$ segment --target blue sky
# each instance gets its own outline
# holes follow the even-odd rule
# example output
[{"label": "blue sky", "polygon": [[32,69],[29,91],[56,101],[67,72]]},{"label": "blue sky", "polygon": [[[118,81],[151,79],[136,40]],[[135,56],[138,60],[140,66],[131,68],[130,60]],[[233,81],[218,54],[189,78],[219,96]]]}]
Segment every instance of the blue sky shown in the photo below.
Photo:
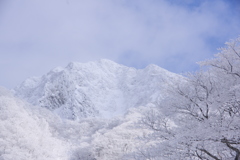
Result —
[{"label": "blue sky", "polygon": [[41,76],[53,68],[59,66],[66,66],[70,61],[83,62],[94,61],[103,58],[112,60],[118,63],[137,68],[143,68],[150,64],[156,64],[163,68],[176,73],[182,73],[199,69],[196,62],[211,58],[218,52],[217,48],[222,47],[227,40],[237,38],[240,34],[240,0],[128,0],[18,0],[0,0],[0,73],[2,77],[0,80],[0,85],[9,88],[13,88],[27,78],[33,76]]}]

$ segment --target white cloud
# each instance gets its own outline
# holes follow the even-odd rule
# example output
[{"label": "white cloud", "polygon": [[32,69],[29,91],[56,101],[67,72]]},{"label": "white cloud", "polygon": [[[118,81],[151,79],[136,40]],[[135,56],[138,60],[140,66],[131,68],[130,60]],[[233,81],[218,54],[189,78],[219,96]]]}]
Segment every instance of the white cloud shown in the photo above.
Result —
[{"label": "white cloud", "polygon": [[86,62],[102,58],[107,58],[130,66],[143,67],[150,63],[154,63],[172,71],[179,72],[192,70],[196,67],[195,62],[211,57],[216,51],[215,49],[218,45],[222,46],[224,42],[240,33],[238,27],[240,22],[227,1],[219,0],[195,2],[191,0],[182,1],[179,4],[174,1],[160,0],[117,0],[115,1],[109,0],[37,0],[33,1],[29,0],[9,1],[2,4],[5,6],[0,16],[0,53],[2,58],[0,62],[7,69],[0,69],[1,75],[8,75],[1,83],[8,87],[12,87],[28,76],[41,75],[53,67],[61,65],[63,66],[72,61]]}]

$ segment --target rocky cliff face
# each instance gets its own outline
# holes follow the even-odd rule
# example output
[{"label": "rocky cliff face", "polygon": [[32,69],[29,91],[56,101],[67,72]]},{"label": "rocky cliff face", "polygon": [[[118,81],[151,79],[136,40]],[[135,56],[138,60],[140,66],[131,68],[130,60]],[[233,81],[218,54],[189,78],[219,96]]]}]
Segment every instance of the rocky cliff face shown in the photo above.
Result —
[{"label": "rocky cliff face", "polygon": [[150,103],[158,103],[167,96],[167,89],[169,85],[174,84],[179,81],[184,80],[182,76],[170,72],[155,65],[150,65],[143,69],[137,69],[124,66],[108,60],[101,60],[96,62],[82,63],[69,63],[66,68],[57,67],[41,77],[36,77],[30,78],[25,81],[19,86],[15,88],[15,94],[20,97],[35,105],[39,105],[42,107],[46,107],[64,118],[75,120],[86,117],[96,117],[110,118],[119,115],[123,115],[130,107],[136,107]]}]

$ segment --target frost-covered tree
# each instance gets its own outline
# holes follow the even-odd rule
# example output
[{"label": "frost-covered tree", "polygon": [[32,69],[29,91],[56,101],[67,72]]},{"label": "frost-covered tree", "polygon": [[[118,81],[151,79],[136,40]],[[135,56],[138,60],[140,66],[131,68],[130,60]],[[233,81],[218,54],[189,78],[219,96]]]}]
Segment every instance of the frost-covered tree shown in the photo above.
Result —
[{"label": "frost-covered tree", "polygon": [[[45,112],[45,109],[40,109],[39,111],[32,106],[23,101],[16,98],[8,91],[5,89],[0,87],[0,160],[11,160],[15,159],[22,160],[42,160],[65,159],[69,159],[67,154],[68,150],[68,144],[60,139],[52,135],[51,131],[51,127],[47,121],[48,111]],[[40,113],[40,112],[44,114],[45,118]]]},{"label": "frost-covered tree", "polygon": [[171,97],[163,103],[162,102],[160,108],[164,108],[165,113],[156,109],[146,114],[144,119],[143,119],[141,124],[155,132],[151,136],[147,136],[145,140],[154,142],[152,146],[150,147],[140,149],[134,156],[139,156],[135,159],[163,159],[211,159],[220,160],[231,159],[240,160],[240,100],[240,38],[227,43],[225,48],[221,48],[221,51],[215,58],[199,63],[203,66],[207,66],[208,68],[193,74],[189,74],[186,82],[172,87]]}]

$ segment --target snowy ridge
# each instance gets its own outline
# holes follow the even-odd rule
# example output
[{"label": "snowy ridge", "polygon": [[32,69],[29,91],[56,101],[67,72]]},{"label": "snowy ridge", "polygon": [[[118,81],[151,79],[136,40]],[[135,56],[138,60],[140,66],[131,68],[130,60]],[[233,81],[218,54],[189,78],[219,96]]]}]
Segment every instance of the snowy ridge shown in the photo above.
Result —
[{"label": "snowy ridge", "polygon": [[143,69],[137,69],[124,66],[109,60],[104,59],[94,62],[82,63],[70,62],[65,68],[57,67],[41,77],[37,78],[36,77],[28,79],[15,89],[15,93],[17,96],[25,99],[32,104],[42,106],[54,111],[59,115],[64,118],[77,120],[77,119],[85,117],[99,117],[110,118],[115,116],[122,115],[131,107],[136,107],[150,103],[157,103],[167,96],[166,92],[169,84],[173,84],[184,78],[179,75],[170,72],[155,65],[150,65]]}]

